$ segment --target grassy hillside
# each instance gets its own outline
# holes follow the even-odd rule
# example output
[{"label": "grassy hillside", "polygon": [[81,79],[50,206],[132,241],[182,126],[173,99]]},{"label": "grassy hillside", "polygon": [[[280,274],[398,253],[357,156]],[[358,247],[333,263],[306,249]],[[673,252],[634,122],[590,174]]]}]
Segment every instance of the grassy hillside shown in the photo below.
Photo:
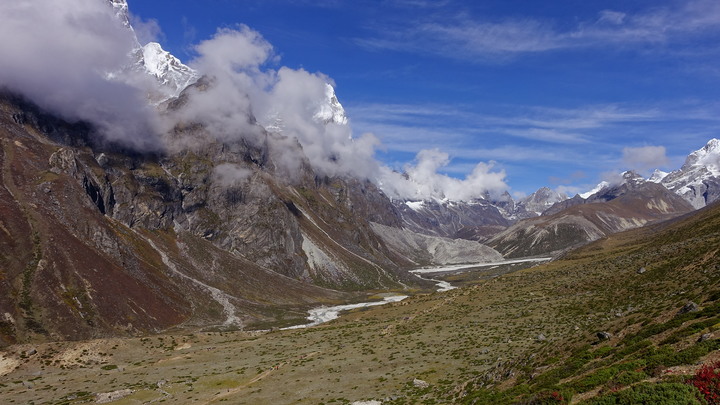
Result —
[{"label": "grassy hillside", "polygon": [[[336,404],[375,399],[387,404],[473,403],[477,404],[516,403],[534,404],[590,401],[599,403],[697,403],[694,389],[683,382],[703,363],[719,358],[716,328],[720,320],[720,206],[714,206],[671,222],[620,234],[596,242],[551,263],[484,280],[453,291],[412,297],[400,303],[351,313],[334,322],[304,330],[261,332],[192,333],[188,331],[139,339],[103,340],[13,346],[0,355],[0,400],[4,403],[77,403],[103,398],[96,393],[122,397],[117,404],[136,404],[163,399],[177,403],[217,403],[252,404],[267,403]],[[678,313],[690,300],[699,305],[697,311]],[[612,337],[601,341],[596,332],[608,332]]]}]

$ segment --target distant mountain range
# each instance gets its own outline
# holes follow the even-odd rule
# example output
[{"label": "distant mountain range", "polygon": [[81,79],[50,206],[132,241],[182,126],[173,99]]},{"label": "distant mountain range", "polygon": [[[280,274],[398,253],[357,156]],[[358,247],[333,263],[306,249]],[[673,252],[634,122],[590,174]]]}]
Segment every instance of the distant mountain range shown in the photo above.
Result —
[{"label": "distant mountain range", "polygon": [[[309,306],[358,299],[370,291],[432,288],[406,270],[420,266],[467,262],[493,262],[505,257],[556,254],[615,232],[679,216],[717,200],[720,193],[720,141],[715,139],[689,156],[681,169],[668,174],[657,172],[648,180],[630,171],[616,184],[602,184],[593,192],[569,198],[546,187],[516,202],[508,193],[465,201],[434,200],[418,201],[390,200],[375,183],[346,176],[327,176],[314,171],[301,145],[288,139],[278,117],[248,117],[248,127],[261,141],[213,138],[211,125],[197,122],[178,122],[169,132],[192,146],[164,152],[141,152],[96,140],[91,123],[68,123],[21,96],[5,92],[0,95],[0,312],[0,344],[31,340],[74,339],[157,332],[173,327],[262,328],[287,325],[301,320]],[[188,100],[216,85],[155,44],[136,45],[131,63],[123,71],[107,73],[117,80],[133,80],[138,73],[158,84],[148,96],[148,103],[165,115],[183,111]],[[349,122],[329,82],[312,118],[325,129]],[[278,144],[289,150],[298,163],[292,180],[282,171]],[[132,31],[125,0],[110,0],[117,17]]]}]

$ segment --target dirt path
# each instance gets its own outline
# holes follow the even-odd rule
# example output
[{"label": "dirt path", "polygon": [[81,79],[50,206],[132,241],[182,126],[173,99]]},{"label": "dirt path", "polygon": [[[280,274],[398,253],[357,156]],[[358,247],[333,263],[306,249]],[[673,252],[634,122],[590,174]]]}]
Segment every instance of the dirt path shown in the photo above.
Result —
[{"label": "dirt path", "polygon": [[218,401],[222,399],[236,394],[240,392],[251,385],[268,377],[285,366],[293,363],[293,361],[306,359],[320,354],[320,352],[313,352],[311,353],[300,356],[293,360],[289,360],[281,363],[259,374],[249,381],[237,387],[230,389],[223,393],[217,394],[205,402],[201,402],[202,405],[210,404]]}]

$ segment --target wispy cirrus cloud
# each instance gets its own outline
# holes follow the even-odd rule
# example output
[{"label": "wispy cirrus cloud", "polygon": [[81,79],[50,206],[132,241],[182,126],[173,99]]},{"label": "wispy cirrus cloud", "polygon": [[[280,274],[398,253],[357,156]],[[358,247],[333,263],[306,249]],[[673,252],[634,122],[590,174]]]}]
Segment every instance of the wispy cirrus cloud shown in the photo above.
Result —
[{"label": "wispy cirrus cloud", "polygon": [[634,14],[615,10],[601,10],[595,18],[580,22],[569,28],[559,28],[554,21],[535,18],[508,18],[497,21],[479,17],[467,12],[456,13],[452,15],[435,14],[417,23],[409,24],[395,20],[386,26],[375,27],[375,35],[356,39],[357,44],[370,49],[384,49],[442,56],[455,59],[492,62],[503,61],[520,55],[557,50],[612,46],[631,47],[653,45],[670,45],[690,37],[717,35],[720,31],[720,2],[713,0],[694,0],[663,7],[658,7]]},{"label": "wispy cirrus cloud", "polygon": [[[463,148],[467,141],[477,142],[484,139],[493,144],[511,143],[515,140],[528,140],[534,143],[553,144],[555,148],[564,145],[573,147],[591,144],[603,140],[597,138],[596,132],[613,127],[662,121],[670,117],[669,113],[658,107],[629,107],[617,105],[594,105],[569,109],[528,106],[493,106],[493,112],[478,112],[485,110],[480,106],[450,106],[426,104],[419,105],[399,104],[365,104],[348,106],[355,127],[365,132],[372,132],[379,136],[388,150],[409,151],[430,147],[454,147]],[[553,154],[539,153],[535,156],[547,158]]]}]

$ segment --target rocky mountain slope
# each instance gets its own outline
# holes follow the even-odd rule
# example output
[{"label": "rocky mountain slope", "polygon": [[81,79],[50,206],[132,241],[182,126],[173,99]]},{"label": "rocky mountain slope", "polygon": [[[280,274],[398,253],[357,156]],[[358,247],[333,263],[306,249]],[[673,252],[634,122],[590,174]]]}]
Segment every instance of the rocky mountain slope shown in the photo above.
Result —
[{"label": "rocky mountain slope", "polygon": [[[159,330],[178,325],[221,325],[239,327],[296,316],[300,318],[307,305],[350,298],[348,294],[316,286],[348,290],[396,287],[399,279],[414,279],[398,270],[410,262],[390,251],[359,213],[372,212],[392,225],[393,208],[379,190],[365,181],[317,178],[306,163],[299,181],[289,185],[274,174],[273,151],[241,143],[208,143],[201,148],[170,154],[139,154],[110,145],[97,144],[88,125],[69,124],[45,114],[19,97],[4,95],[0,101],[0,137],[2,141],[2,215],[0,219],[0,263],[2,270],[2,338],[6,344],[17,340],[83,338],[108,334],[132,334]],[[184,135],[201,136],[202,129],[193,125]]]},{"label": "rocky mountain slope", "polygon": [[646,181],[634,172],[626,172],[622,183],[612,187],[605,187],[586,199],[577,196],[554,205],[542,216],[518,222],[489,240],[488,244],[499,251],[506,257],[517,257],[548,254],[579,246],[617,232],[643,226],[651,222],[664,220],[692,211],[693,207],[681,197],[656,183]]},{"label": "rocky mountain slope", "polygon": [[[1,343],[49,339],[71,339],[156,332],[172,327],[210,327],[243,328],[285,324],[302,318],[308,306],[360,298],[358,291],[407,289],[424,283],[405,271],[420,262],[431,264],[448,262],[450,253],[472,261],[499,258],[498,253],[480,244],[412,238],[399,240],[384,238],[389,234],[404,233],[401,213],[377,187],[367,180],[319,175],[312,168],[299,142],[278,131],[268,131],[247,111],[246,126],[232,129],[253,134],[228,138],[217,135],[211,124],[193,121],[185,111],[193,100],[218,85],[212,77],[198,78],[196,73],[153,42],[141,47],[138,43],[132,55],[137,61],[122,72],[107,73],[111,80],[134,80],[140,73],[157,81],[159,94],[149,94],[149,101],[172,126],[161,134],[163,147],[144,153],[104,139],[90,122],[67,123],[16,94],[0,91],[0,132],[2,164],[0,234],[0,285]],[[331,85],[326,84],[325,99],[319,100],[314,118],[320,125],[345,125],[348,121]],[[132,32],[126,1],[110,0],[116,16]],[[292,172],[288,171],[287,156],[293,156]],[[375,233],[382,225],[387,232]]]},{"label": "rocky mountain slope", "polygon": [[508,226],[509,222],[502,214],[498,208],[486,200],[476,200],[471,202],[453,201],[393,201],[402,219],[402,225],[412,231],[432,236],[483,240]]},{"label": "rocky mountain slope", "polygon": [[401,228],[387,226],[376,223],[371,223],[374,232],[385,242],[389,249],[408,259],[416,266],[435,264],[436,265],[468,263],[481,263],[502,261],[503,257],[496,251],[478,242],[459,238],[453,239],[426,235]]}]

